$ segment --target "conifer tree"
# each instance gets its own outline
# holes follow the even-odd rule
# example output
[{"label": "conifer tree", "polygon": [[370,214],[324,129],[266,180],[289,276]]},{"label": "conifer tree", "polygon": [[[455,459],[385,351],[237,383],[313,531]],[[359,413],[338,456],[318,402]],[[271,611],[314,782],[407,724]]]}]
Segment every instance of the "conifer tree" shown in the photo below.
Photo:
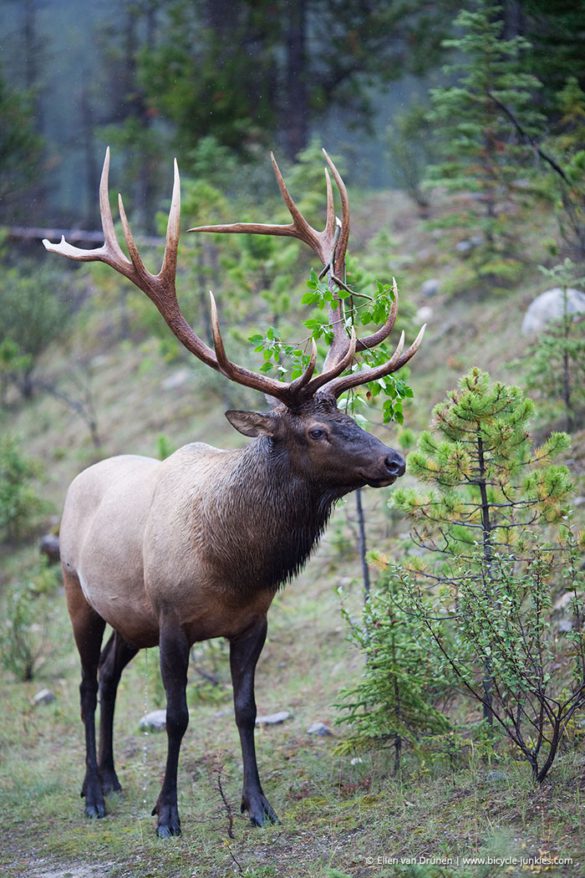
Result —
[{"label": "conifer tree", "polygon": [[[449,727],[449,720],[434,704],[443,689],[443,682],[437,673],[428,645],[428,635],[420,618],[404,609],[401,605],[398,582],[387,571],[382,574],[365,606],[359,624],[350,622],[351,639],[362,651],[365,661],[362,677],[356,686],[343,689],[340,694],[341,700],[338,705],[345,713],[343,721],[351,725],[352,733],[348,742],[350,747],[379,746],[390,742],[394,749],[394,774],[400,770],[402,749],[405,742],[414,743],[420,736],[445,732]],[[385,566],[384,556],[376,555],[370,559],[380,566]]]},{"label": "conifer tree", "polygon": [[531,196],[531,189],[527,183],[534,163],[532,148],[519,138],[513,123],[503,108],[509,108],[521,120],[525,133],[535,133],[541,120],[534,108],[534,95],[539,85],[537,78],[522,72],[522,55],[530,45],[523,38],[503,39],[504,21],[501,3],[494,0],[475,0],[474,9],[461,11],[454,23],[461,36],[444,41],[444,46],[452,50],[457,60],[444,70],[455,79],[453,85],[431,90],[433,108],[430,117],[438,137],[442,158],[428,169],[428,182],[458,196],[459,211],[444,219],[443,224],[463,230],[482,241],[473,250],[472,261],[476,274],[491,279],[513,273],[518,244],[518,212]]},{"label": "conifer tree", "polygon": [[[404,489],[394,492],[394,501],[414,521],[411,536],[429,562],[414,558],[395,574],[409,595],[404,600],[419,613],[445,665],[462,687],[482,704],[485,719],[503,729],[530,764],[535,778],[542,782],[554,760],[561,735],[572,714],[585,703],[585,649],[582,635],[584,587],[578,572],[573,536],[564,518],[571,486],[567,469],[552,462],[555,456],[569,445],[565,434],[552,434],[543,446],[534,450],[526,427],[534,407],[518,388],[491,381],[487,374],[474,368],[434,411],[433,431],[422,434],[417,451],[409,455],[409,471],[430,486],[429,490]],[[573,630],[561,636],[551,625],[553,590],[561,582],[570,594],[574,619]],[[570,682],[553,674],[560,646],[573,660],[573,676]]]}]

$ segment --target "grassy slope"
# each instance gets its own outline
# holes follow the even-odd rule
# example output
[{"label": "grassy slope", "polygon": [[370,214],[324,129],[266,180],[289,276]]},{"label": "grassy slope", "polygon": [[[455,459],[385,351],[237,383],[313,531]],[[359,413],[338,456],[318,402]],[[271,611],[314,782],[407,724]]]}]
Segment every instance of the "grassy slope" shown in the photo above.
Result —
[{"label": "grassy slope", "polygon": [[[140,734],[137,720],[160,699],[155,651],[140,654],[122,679],[117,720],[117,761],[126,794],[111,798],[109,818],[93,823],[84,820],[78,792],[83,766],[82,729],[78,719],[77,662],[63,606],[56,606],[50,632],[56,649],[42,679],[32,685],[1,681],[0,774],[3,834],[0,856],[2,875],[32,878],[88,878],[93,875],[174,878],[242,873],[260,876],[464,875],[527,874],[520,867],[403,866],[379,863],[377,857],[536,856],[541,851],[573,857],[576,865],[547,874],[583,874],[585,857],[580,830],[583,813],[579,779],[583,768],[575,754],[563,756],[544,790],[532,790],[524,766],[507,764],[495,779],[479,759],[450,767],[439,764],[410,765],[402,782],[390,778],[382,756],[365,756],[356,764],[333,751],[336,739],[308,737],[306,730],[312,721],[335,722],[334,702],[340,688],[359,674],[359,657],[346,641],[335,588],[342,583],[350,610],[359,610],[358,566],[351,554],[340,554],[351,531],[352,498],[337,513],[320,550],[299,579],[278,597],[272,610],[269,639],[259,665],[257,701],[261,714],[287,708],[293,716],[286,724],[258,731],[260,769],[266,790],[283,824],[255,831],[239,813],[240,757],[227,683],[212,695],[193,688],[191,722],[182,753],[180,789],[184,837],[164,844],[154,839],[151,812],[164,764],[165,736]],[[238,443],[240,437],[226,428],[222,415],[222,384],[198,369],[176,390],[163,391],[160,384],[183,366],[162,366],[153,345],[110,347],[96,325],[93,383],[106,455],[126,451],[154,454],[158,434],[167,433],[175,445],[200,437],[214,444]],[[430,408],[471,364],[489,369],[495,377],[515,377],[505,363],[519,352],[521,315],[541,281],[529,276],[523,285],[486,303],[476,300],[430,301],[433,311],[428,338],[411,376],[417,393],[410,423],[418,428],[427,424]],[[41,397],[12,417],[10,426],[26,438],[27,451],[47,462],[46,494],[58,507],[69,479],[94,456],[82,425],[57,402]],[[422,279],[449,271],[437,256],[432,237],[421,232],[405,202],[378,197],[359,211],[353,226],[367,238],[372,215],[390,223],[400,252],[413,255],[402,279],[403,296],[412,297]],[[392,525],[383,515],[385,492],[367,492],[370,542],[378,545]],[[3,557],[4,581],[31,560],[32,548]],[[50,351],[45,368],[52,372],[67,369],[72,347]],[[45,684],[58,694],[55,704],[32,709],[30,697]],[[228,837],[229,818],[218,789],[218,772],[227,799],[234,812],[234,840]],[[572,455],[577,469],[583,468],[581,436]],[[226,657],[218,664],[221,681],[226,681]]]}]

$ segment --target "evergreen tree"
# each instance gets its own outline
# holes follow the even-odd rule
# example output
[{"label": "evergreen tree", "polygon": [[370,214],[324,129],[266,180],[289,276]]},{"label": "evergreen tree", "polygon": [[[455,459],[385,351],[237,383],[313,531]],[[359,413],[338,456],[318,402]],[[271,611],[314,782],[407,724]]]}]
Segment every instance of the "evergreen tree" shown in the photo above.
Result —
[{"label": "evergreen tree", "polygon": [[518,213],[530,198],[531,189],[527,182],[531,175],[533,156],[531,147],[519,139],[514,125],[502,107],[508,108],[520,119],[526,132],[535,132],[541,120],[534,107],[534,95],[539,85],[535,78],[523,72],[522,57],[529,45],[521,38],[503,39],[502,4],[493,0],[476,0],[473,11],[461,11],[454,23],[461,35],[443,42],[444,46],[451,49],[457,60],[445,70],[456,81],[451,85],[431,91],[433,108],[429,117],[439,136],[440,160],[428,170],[428,182],[458,196],[457,211],[444,219],[443,224],[465,231],[466,236],[475,233],[481,243],[473,249],[472,260],[475,272],[489,280],[515,273],[514,258],[518,256]]},{"label": "evergreen tree", "polygon": [[[436,734],[449,729],[449,723],[445,715],[434,706],[442,690],[442,682],[428,646],[428,635],[420,618],[406,611],[401,604],[397,580],[386,572],[378,580],[370,598],[365,604],[360,624],[350,623],[351,639],[362,652],[365,662],[361,680],[356,686],[342,689],[338,706],[346,714],[342,721],[351,725],[352,732],[348,742],[349,747],[383,746],[390,742],[394,749],[394,773],[399,772],[403,742],[414,743],[423,735]],[[370,560],[384,566],[384,559],[373,555]]]},{"label": "evergreen tree", "polygon": [[[542,782],[553,763],[564,728],[575,711],[585,703],[585,651],[581,629],[585,607],[573,538],[563,519],[571,486],[566,468],[551,462],[569,444],[565,434],[553,434],[541,448],[533,449],[526,426],[534,407],[517,388],[490,381],[489,376],[474,368],[434,411],[434,431],[422,434],[417,451],[409,456],[409,471],[431,486],[429,490],[403,489],[394,492],[394,502],[413,519],[412,538],[430,560],[426,563],[417,558],[402,567],[397,576],[407,592],[406,602],[418,612],[444,661],[444,666],[483,707],[484,718],[503,729],[530,764],[535,778]],[[552,590],[562,581],[573,602],[574,629],[565,635],[553,630],[551,622]],[[559,660],[559,647],[573,660],[573,679],[569,681],[553,671]]]},{"label": "evergreen tree", "polygon": [[571,255],[579,262],[585,262],[585,93],[574,76],[569,78],[557,97],[557,105],[561,114],[556,127],[556,135],[552,138],[551,146],[559,161],[563,174],[555,176],[557,199],[557,210],[562,237]]},{"label": "evergreen tree", "polygon": [[334,107],[343,113],[346,126],[366,125],[372,115],[371,86],[393,80],[407,71],[419,73],[434,63],[440,51],[440,41],[454,0],[424,5],[407,0],[395,3],[373,0],[366,5],[360,0],[297,0],[293,3],[282,0],[243,0],[236,4],[223,0],[194,4],[189,0],[168,0],[161,41],[151,52],[142,55],[142,79],[153,107],[175,125],[183,151],[203,136],[210,136],[244,156],[253,155],[259,143],[273,145],[277,137],[290,161],[309,144],[311,122],[326,115]]},{"label": "evergreen tree", "polygon": [[30,217],[30,196],[34,192],[40,176],[40,163],[43,147],[43,140],[35,131],[31,106],[27,94],[10,89],[0,71],[0,223],[15,222]]}]

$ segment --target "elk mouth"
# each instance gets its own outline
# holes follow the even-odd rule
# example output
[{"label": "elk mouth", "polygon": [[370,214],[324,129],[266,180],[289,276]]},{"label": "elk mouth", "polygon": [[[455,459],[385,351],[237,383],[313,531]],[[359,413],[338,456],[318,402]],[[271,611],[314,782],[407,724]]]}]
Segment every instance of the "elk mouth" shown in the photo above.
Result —
[{"label": "elk mouth", "polygon": [[385,476],[387,477],[379,478],[375,479],[371,478],[366,479],[366,484],[370,487],[375,488],[379,488],[386,487],[391,485],[397,480],[398,476]]},{"label": "elk mouth", "polygon": [[374,488],[380,488],[390,486],[400,477],[404,475],[406,468],[404,458],[397,452],[389,449],[389,452],[375,469],[379,475],[373,475],[371,468],[369,473],[361,473],[367,485]]}]

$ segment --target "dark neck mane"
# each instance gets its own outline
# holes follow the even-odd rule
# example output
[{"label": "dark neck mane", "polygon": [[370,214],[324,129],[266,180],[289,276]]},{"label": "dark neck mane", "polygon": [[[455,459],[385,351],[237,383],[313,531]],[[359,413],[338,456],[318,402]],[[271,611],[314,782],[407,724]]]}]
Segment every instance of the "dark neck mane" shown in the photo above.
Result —
[{"label": "dark neck mane", "polygon": [[215,563],[219,562],[231,587],[248,594],[261,588],[275,590],[299,572],[322,534],[337,496],[305,481],[293,472],[286,453],[279,452],[270,439],[262,438],[256,440],[238,455],[237,462],[222,482],[215,510],[208,509],[208,523],[215,519],[211,532],[217,539],[212,538],[209,547]]}]

